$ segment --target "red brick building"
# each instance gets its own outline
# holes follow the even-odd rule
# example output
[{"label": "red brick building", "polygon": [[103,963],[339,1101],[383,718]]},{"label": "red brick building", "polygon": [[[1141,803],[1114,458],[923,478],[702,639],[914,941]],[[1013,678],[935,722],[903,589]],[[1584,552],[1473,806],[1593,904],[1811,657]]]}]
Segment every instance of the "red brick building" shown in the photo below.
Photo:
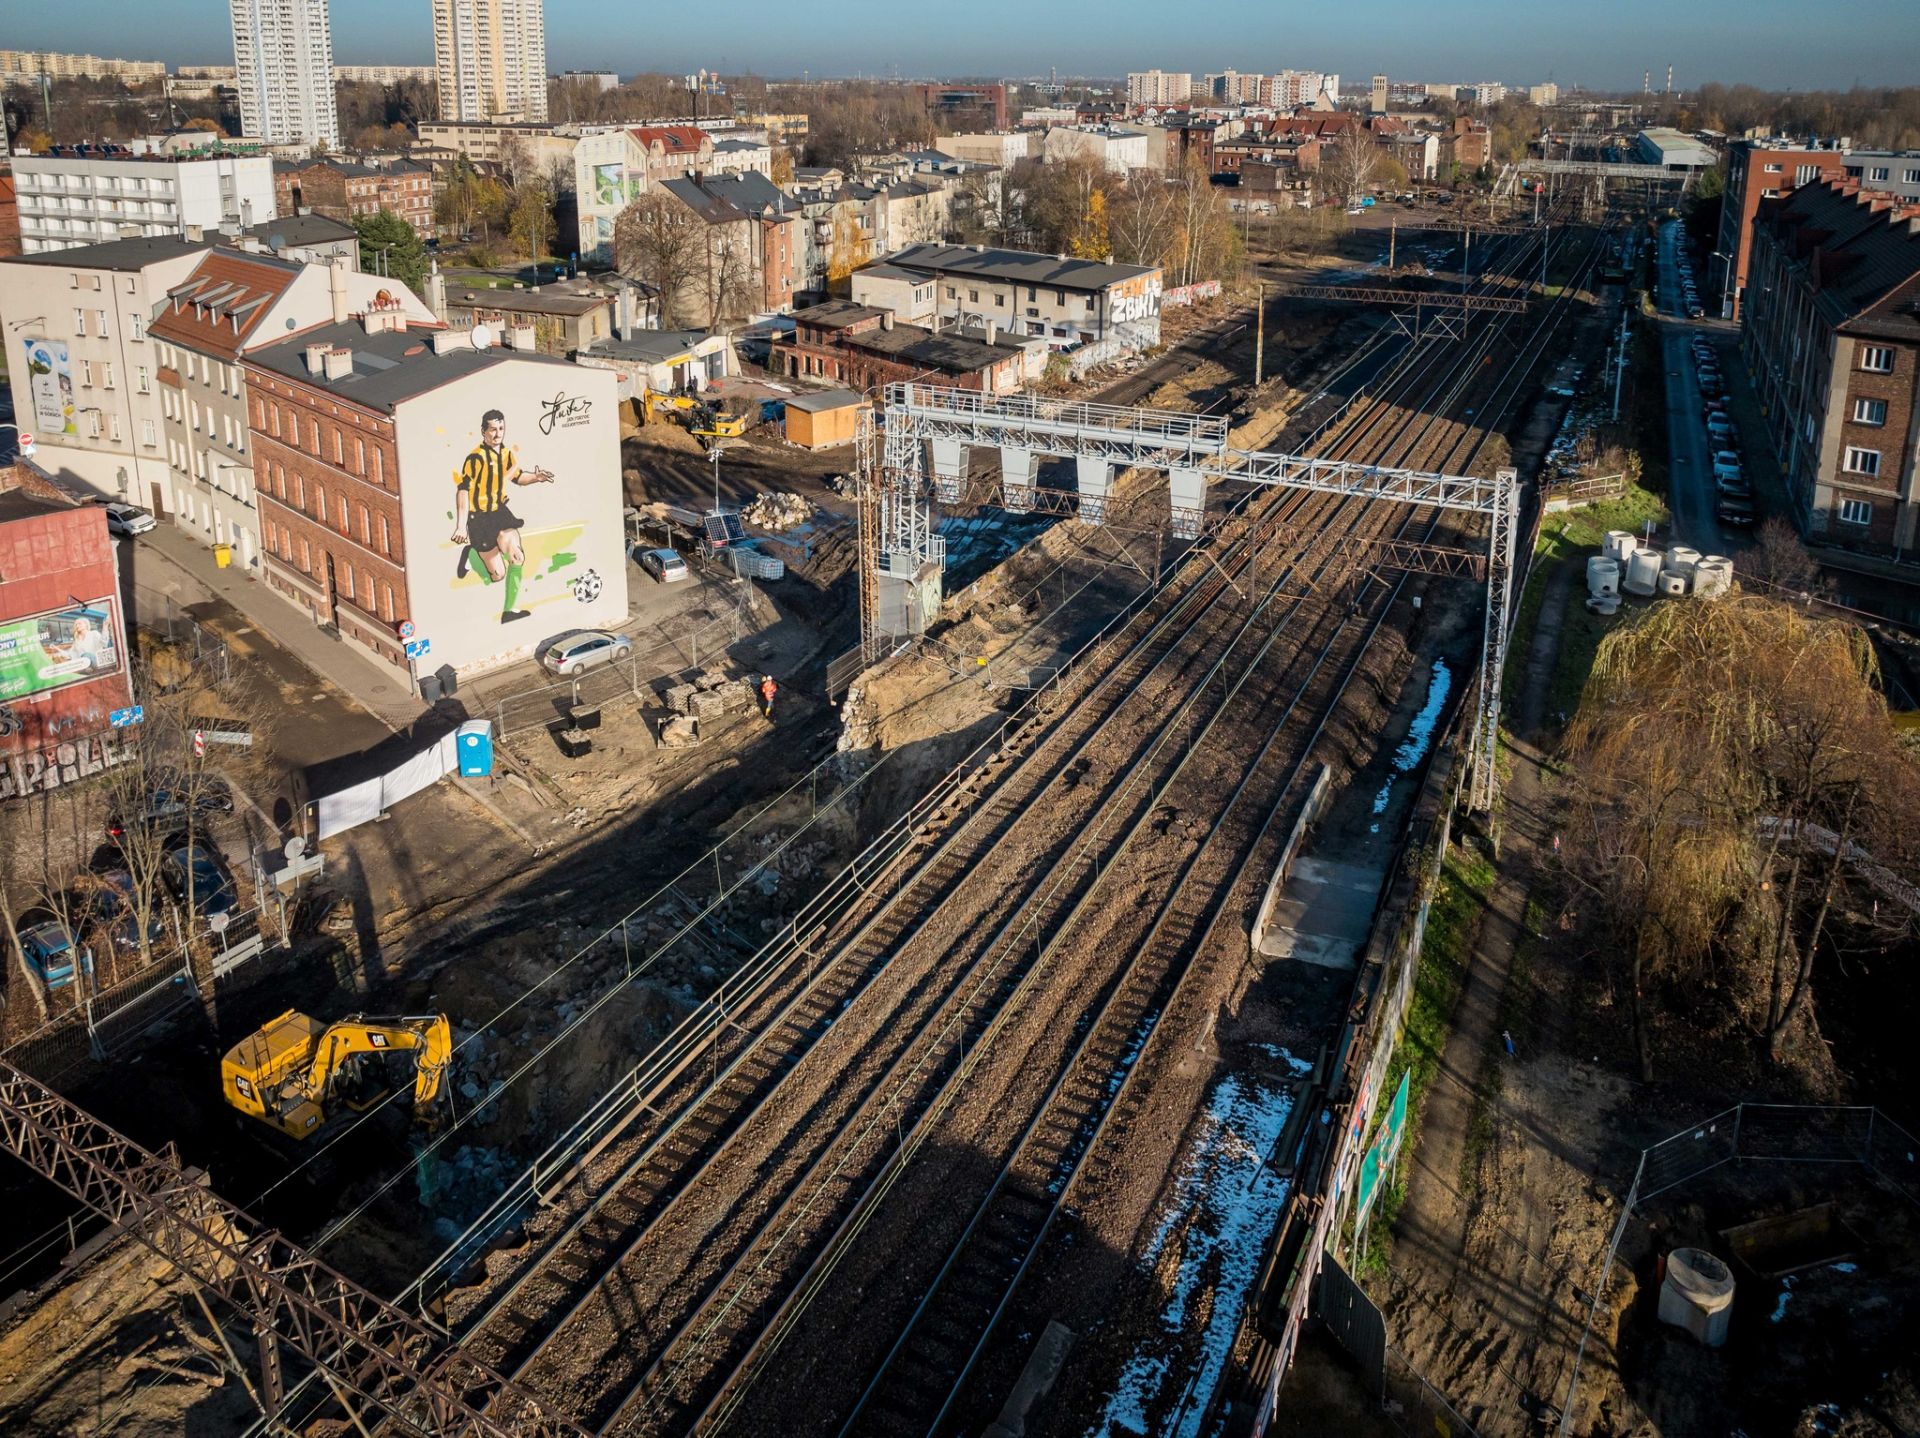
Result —
[{"label": "red brick building", "polygon": [[22,254],[18,209],[13,175],[9,171],[0,173],[0,259]]},{"label": "red brick building", "polygon": [[1728,171],[1723,194],[1720,225],[1714,247],[1715,256],[1705,277],[1710,285],[1718,285],[1721,318],[1740,320],[1743,292],[1747,289],[1754,221],[1763,202],[1785,197],[1805,184],[1843,179],[1846,154],[1837,147],[1821,148],[1752,141],[1735,141],[1728,147]]},{"label": "red brick building", "polygon": [[303,161],[275,163],[274,176],[277,209],[281,215],[296,215],[305,210],[345,222],[386,209],[402,217],[422,237],[434,235],[434,171],[424,164],[402,158],[374,164],[331,158],[319,158]]},{"label": "red brick building", "polygon": [[1762,202],[1754,227],[1743,342],[1801,532],[1831,544],[1900,559],[1911,559],[1917,542],[1915,405],[1920,398],[1920,204],[1904,203],[1849,182],[1805,184],[1788,196]]},{"label": "red brick building", "polygon": [[118,749],[108,715],[132,703],[128,635],[113,542],[108,533],[104,507],[78,505],[24,464],[0,470],[0,799],[47,790],[88,776],[116,762]]},{"label": "red brick building", "polygon": [[1012,393],[1019,389],[1026,360],[1026,347],[987,328],[984,339],[960,333],[937,333],[916,325],[897,323],[891,311],[844,301],[834,301],[797,312],[795,332],[772,346],[769,367],[790,377],[828,380],[872,394],[889,382],[925,379],[989,393]]}]

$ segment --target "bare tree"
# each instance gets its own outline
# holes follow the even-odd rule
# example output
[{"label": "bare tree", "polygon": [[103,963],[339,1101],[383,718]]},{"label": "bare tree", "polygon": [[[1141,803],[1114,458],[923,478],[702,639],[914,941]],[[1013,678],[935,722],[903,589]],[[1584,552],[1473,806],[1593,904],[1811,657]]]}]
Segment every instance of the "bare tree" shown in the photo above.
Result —
[{"label": "bare tree", "polygon": [[629,203],[616,219],[613,244],[615,265],[620,273],[652,286],[660,295],[663,321],[677,326],[689,323],[696,282],[703,284],[706,271],[706,226],[670,195],[656,191]]},{"label": "bare tree", "polygon": [[1355,204],[1366,194],[1380,172],[1381,154],[1370,135],[1357,125],[1352,125],[1341,132],[1333,144],[1321,153],[1320,172],[1332,195],[1348,205]]},{"label": "bare tree", "polygon": [[1784,599],[1810,594],[1817,595],[1826,589],[1826,581],[1817,564],[1800,541],[1797,533],[1788,522],[1772,516],[1756,530],[1756,543],[1736,558],[1736,567],[1742,579],[1752,583],[1763,592]]},{"label": "bare tree", "polygon": [[1652,1076],[1650,988],[1659,984],[1682,1001],[1697,988],[1689,981],[1713,964],[1767,1057],[1780,1062],[1809,1008],[1816,956],[1836,942],[1881,949],[1914,931],[1913,881],[1920,872],[1920,847],[1909,820],[1920,808],[1920,771],[1897,737],[1878,689],[1874,655],[1863,631],[1763,597],[1740,596],[1709,603],[1663,604],[1604,640],[1567,742],[1586,779],[1576,872],[1599,897],[1626,964],[1641,1074]]}]

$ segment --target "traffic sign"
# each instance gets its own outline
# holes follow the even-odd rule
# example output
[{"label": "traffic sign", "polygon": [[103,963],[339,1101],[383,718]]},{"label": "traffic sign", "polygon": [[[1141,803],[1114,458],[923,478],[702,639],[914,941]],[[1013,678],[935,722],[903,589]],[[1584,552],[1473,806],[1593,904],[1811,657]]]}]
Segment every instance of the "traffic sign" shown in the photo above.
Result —
[{"label": "traffic sign", "polygon": [[408,640],[413,638],[416,632],[415,626],[411,620],[400,622],[398,630],[399,637],[403,640]]},{"label": "traffic sign", "polygon": [[425,637],[408,640],[405,645],[405,653],[409,659],[418,659],[426,656],[430,650],[430,641]]},{"label": "traffic sign", "polygon": [[109,717],[110,727],[123,728],[140,723],[144,717],[144,707],[138,705],[111,711]]},{"label": "traffic sign", "polygon": [[22,430],[17,432],[17,445],[18,455],[22,458],[32,458],[35,452],[36,438],[33,433]]}]

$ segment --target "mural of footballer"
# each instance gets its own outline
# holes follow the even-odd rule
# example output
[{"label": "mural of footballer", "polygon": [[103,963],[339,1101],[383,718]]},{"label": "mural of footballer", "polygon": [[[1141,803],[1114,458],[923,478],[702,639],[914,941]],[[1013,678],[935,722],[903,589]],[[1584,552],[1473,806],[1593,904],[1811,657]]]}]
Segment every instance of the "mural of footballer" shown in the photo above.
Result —
[{"label": "mural of footballer", "polygon": [[464,460],[456,482],[453,543],[461,547],[455,578],[465,577],[472,557],[477,557],[487,584],[505,580],[501,618],[503,624],[525,618],[530,611],[517,608],[525,561],[520,532],[523,523],[508,506],[506,486],[553,482],[553,474],[543,469],[521,470],[515,452],[504,443],[505,420],[502,410],[490,409],[481,418],[481,443]]}]

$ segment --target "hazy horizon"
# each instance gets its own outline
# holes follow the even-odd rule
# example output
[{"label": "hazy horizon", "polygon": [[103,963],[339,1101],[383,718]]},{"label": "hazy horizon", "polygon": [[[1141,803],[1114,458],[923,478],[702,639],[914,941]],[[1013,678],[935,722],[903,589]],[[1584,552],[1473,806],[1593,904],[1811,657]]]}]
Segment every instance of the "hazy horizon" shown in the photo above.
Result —
[{"label": "hazy horizon", "polygon": [[[1336,71],[1355,90],[1378,70],[1405,82],[1544,82],[1601,91],[1638,91],[1647,70],[1655,92],[1664,89],[1668,64],[1682,93],[1711,82],[1800,91],[1919,83],[1913,57],[1920,52],[1920,7],[1911,0],[1856,0],[1815,13],[1826,25],[1810,31],[1807,7],[1775,0],[1696,0],[1682,8],[1662,0],[1620,0],[1606,8],[1546,0],[1530,8],[1524,33],[1516,33],[1511,5],[1465,0],[1448,7],[1383,0],[1368,11],[1363,28],[1332,7],[1283,10],[1232,0],[1189,23],[1181,39],[1119,43],[1114,37],[1155,17],[1140,0],[1057,5],[1042,12],[1003,0],[985,0],[963,13],[916,15],[908,35],[898,13],[867,0],[844,0],[840,7],[784,5],[748,0],[728,11],[723,41],[703,12],[655,12],[649,34],[623,45],[618,12],[579,0],[547,0],[547,57],[549,70],[616,68],[622,75],[714,69],[773,78],[1040,76],[1052,69],[1090,78],[1118,78],[1130,70],[1270,72],[1286,68]],[[155,7],[128,0],[70,0],[61,7],[15,18],[7,43],[19,49],[104,53],[97,36],[114,35],[113,58],[162,60],[171,66],[232,63],[227,6]],[[396,7],[379,0],[332,0],[332,30],[337,64],[429,64],[432,58],[429,0]]]}]

